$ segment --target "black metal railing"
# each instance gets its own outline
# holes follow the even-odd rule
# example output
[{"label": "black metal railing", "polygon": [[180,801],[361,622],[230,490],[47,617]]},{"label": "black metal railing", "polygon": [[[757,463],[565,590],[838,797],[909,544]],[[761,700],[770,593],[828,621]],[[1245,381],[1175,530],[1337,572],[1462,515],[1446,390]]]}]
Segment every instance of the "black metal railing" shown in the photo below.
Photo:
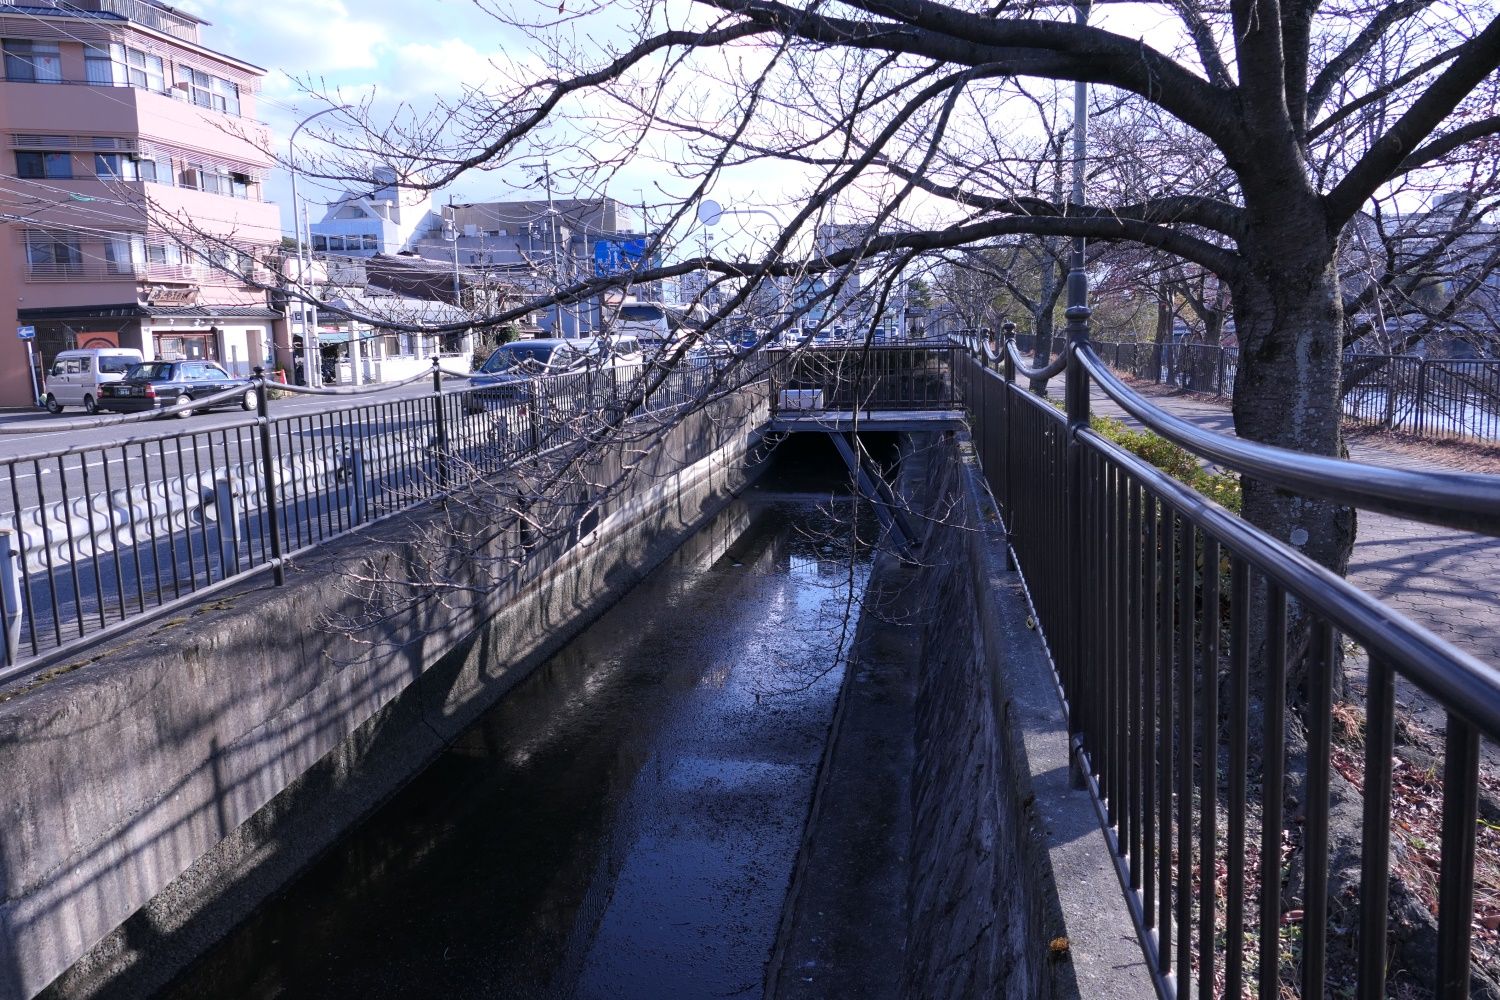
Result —
[{"label": "black metal railing", "polygon": [[[1350,352],[1343,359],[1343,413],[1351,424],[1379,427],[1429,438],[1451,438],[1483,442],[1500,441],[1500,359],[1428,359],[1410,356],[1358,354]],[[1233,396],[1238,365],[1238,349],[1207,344],[1096,343],[1095,352],[1111,367],[1145,381],[1223,397]]]},{"label": "black metal railing", "polygon": [[[954,378],[972,414],[975,441],[1061,683],[1080,765],[1096,801],[1161,996],[1386,995],[1390,947],[1421,932],[1407,925],[1395,934],[1387,911],[1392,874],[1435,884],[1436,932],[1415,946],[1436,954],[1436,997],[1467,996],[1473,935],[1479,739],[1500,737],[1500,671],[1448,644],[1282,543],[1215,505],[1089,428],[1088,394],[1092,382],[1148,427],[1216,463],[1286,490],[1434,523],[1500,535],[1500,477],[1414,473],[1303,455],[1206,432],[1159,410],[1127,387],[1085,341],[1072,346],[1049,374],[1067,369],[1070,385],[1066,416],[1016,382],[1034,375],[1013,350],[971,339]],[[1413,844],[1419,835],[1394,825],[1394,693],[1398,677],[1423,689],[1447,710],[1438,843]],[[1350,642],[1368,658],[1363,748],[1334,739],[1334,668]],[[1359,821],[1335,840],[1330,787],[1337,780],[1356,790],[1338,797],[1342,810],[1360,809]],[[1436,870],[1411,871],[1436,854]],[[1302,699],[1288,704],[1289,683]]]},{"label": "black metal railing", "polygon": [[952,379],[954,346],[941,343],[928,346],[882,345],[839,347],[819,347],[766,351],[772,387],[771,408],[822,409],[838,411],[940,409],[958,405]]},{"label": "black metal railing", "polygon": [[[371,389],[308,390],[255,380],[257,412],[212,429],[153,423],[104,443],[62,446],[0,460],[0,577],[0,680],[29,670],[250,574],[270,570],[281,583],[287,558],[366,525],[445,495],[454,485],[505,470],[520,458],[583,442],[611,421],[677,408],[700,398],[719,374],[716,365],[698,359],[664,372],[644,366],[605,367],[452,391],[434,364],[431,393],[392,398],[375,395],[429,376]],[[348,397],[352,402],[320,410],[280,409],[267,401],[267,389]],[[107,427],[153,420],[147,415],[48,423],[48,430]],[[191,408],[247,402],[241,389],[215,398],[193,400]]]}]

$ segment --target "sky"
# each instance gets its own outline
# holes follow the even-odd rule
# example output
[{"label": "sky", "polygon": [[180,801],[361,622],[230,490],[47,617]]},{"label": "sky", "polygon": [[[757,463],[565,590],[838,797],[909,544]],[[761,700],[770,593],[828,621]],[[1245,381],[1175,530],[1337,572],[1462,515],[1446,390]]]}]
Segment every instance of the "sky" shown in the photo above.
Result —
[{"label": "sky", "polygon": [[[435,106],[436,98],[457,99],[464,84],[497,79],[496,63],[507,60],[507,51],[525,51],[525,40],[505,37],[496,21],[469,0],[294,0],[290,2],[248,3],[243,0],[176,0],[173,5],[211,22],[200,31],[200,41],[207,47],[266,69],[255,115],[272,128],[272,151],[284,160],[288,155],[287,138],[300,119],[329,105],[309,94],[308,90],[339,91],[350,101],[373,92],[380,108],[388,109],[402,101],[421,111]],[[534,178],[517,170],[476,176],[440,193],[434,201],[444,201],[451,193],[458,201],[519,197],[518,188]],[[268,182],[265,197],[281,206],[284,231],[292,232],[290,177],[278,168]],[[298,193],[310,204],[313,221],[322,217],[322,207],[338,191],[303,178]],[[300,132],[296,144],[299,158],[317,153],[317,122]]]},{"label": "sky", "polygon": [[[497,83],[510,74],[539,74],[548,70],[535,42],[499,22],[480,6],[487,2],[514,11],[538,11],[540,0],[289,0],[251,3],[246,0],[174,0],[174,5],[210,22],[199,35],[204,45],[266,69],[255,115],[272,128],[272,152],[285,159],[287,137],[302,118],[329,106],[307,90],[337,91],[346,102],[374,93],[378,110],[404,105],[422,114],[442,100],[457,100],[464,87]],[[788,214],[799,179],[794,173],[768,177],[763,163],[755,176],[739,181],[727,176],[710,194],[725,206],[753,211],[726,217],[715,231],[715,241],[768,236],[777,213]],[[511,167],[470,175],[434,196],[434,202],[497,200],[541,196],[537,173]],[[661,204],[674,187],[668,166],[641,155],[615,177],[606,193],[622,202]],[[278,168],[267,183],[266,198],[281,206],[284,232],[293,231],[289,174]],[[324,205],[338,194],[337,186],[321,187],[305,178],[298,187],[314,221],[322,217]],[[296,142],[298,159],[316,154],[318,122],[301,132]],[[597,12],[584,22],[593,33],[608,29],[611,5],[603,3],[605,26],[601,29]],[[1149,38],[1160,13],[1130,26]],[[559,177],[556,194],[568,196],[566,177]],[[672,4],[657,11],[690,11],[692,6]],[[622,24],[618,39],[628,37],[629,27]],[[683,234],[696,244],[699,233]]]}]

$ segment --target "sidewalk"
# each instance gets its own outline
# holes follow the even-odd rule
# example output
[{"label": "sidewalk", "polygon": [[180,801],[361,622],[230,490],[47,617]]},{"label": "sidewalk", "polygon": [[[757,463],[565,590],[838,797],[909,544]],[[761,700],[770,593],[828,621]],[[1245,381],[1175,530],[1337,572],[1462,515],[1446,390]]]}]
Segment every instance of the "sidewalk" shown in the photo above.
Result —
[{"label": "sidewalk", "polygon": [[[1458,647],[1491,664],[1500,664],[1500,538],[1440,528],[1361,510],[1348,576],[1351,582]],[[1420,445],[1388,443],[1375,436],[1360,436],[1349,442],[1350,458],[1361,462],[1409,468],[1495,472],[1498,462],[1489,458],[1476,458],[1465,467],[1461,450]],[[1228,402],[1176,393],[1160,387],[1136,385],[1137,389],[1168,411],[1201,427],[1233,434],[1233,421]],[[1398,690],[1398,702],[1428,728],[1440,734],[1446,726],[1445,715],[1433,698],[1405,683]],[[1096,388],[1092,401],[1095,413],[1120,418],[1139,426]],[[1351,671],[1350,679],[1361,692],[1364,679]],[[1494,757],[1493,746],[1485,756]]]}]

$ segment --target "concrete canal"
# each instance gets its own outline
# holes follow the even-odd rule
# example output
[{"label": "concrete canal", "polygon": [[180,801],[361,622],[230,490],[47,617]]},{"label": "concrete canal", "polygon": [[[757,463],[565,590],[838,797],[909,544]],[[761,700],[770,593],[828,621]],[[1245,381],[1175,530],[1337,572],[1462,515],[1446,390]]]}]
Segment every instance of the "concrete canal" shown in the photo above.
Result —
[{"label": "concrete canal", "polygon": [[799,851],[870,565],[875,526],[847,494],[847,476],[825,440],[797,446],[828,450],[789,456],[588,629],[472,726],[417,778],[162,993],[172,998],[364,997],[760,997]]}]

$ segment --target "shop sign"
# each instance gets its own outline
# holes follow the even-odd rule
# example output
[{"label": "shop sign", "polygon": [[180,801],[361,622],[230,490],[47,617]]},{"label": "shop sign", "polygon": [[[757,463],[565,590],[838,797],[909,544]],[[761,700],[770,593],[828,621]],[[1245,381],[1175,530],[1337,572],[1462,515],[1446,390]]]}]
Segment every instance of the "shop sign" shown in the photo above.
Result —
[{"label": "shop sign", "polygon": [[198,286],[145,285],[145,300],[148,305],[194,305],[199,291]]}]

